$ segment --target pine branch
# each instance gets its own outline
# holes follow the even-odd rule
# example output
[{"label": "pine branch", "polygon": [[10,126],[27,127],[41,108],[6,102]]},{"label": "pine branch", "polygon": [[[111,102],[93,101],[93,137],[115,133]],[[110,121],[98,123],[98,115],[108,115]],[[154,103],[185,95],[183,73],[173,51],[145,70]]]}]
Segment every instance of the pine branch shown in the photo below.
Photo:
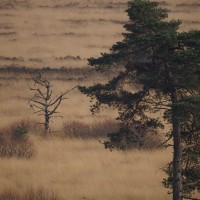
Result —
[{"label": "pine branch", "polygon": [[189,197],[185,196],[183,196],[183,198],[191,200],[200,200],[200,199],[196,198]]},{"label": "pine branch", "polygon": [[[170,135],[170,137],[162,143],[155,148],[156,149],[164,146],[164,144],[165,144],[174,137],[172,136],[174,135]],[[171,146],[171,145],[170,144],[170,146]]]}]

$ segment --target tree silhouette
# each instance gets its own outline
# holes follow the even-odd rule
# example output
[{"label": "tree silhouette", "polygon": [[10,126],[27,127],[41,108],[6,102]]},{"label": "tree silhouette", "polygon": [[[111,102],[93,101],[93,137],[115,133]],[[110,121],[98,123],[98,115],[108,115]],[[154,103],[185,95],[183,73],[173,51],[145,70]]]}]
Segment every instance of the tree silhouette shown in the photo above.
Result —
[{"label": "tree silhouette", "polygon": [[56,97],[53,97],[53,92],[51,83],[47,80],[43,79],[42,75],[39,73],[38,75],[33,78],[34,83],[35,87],[34,88],[30,88],[30,90],[35,91],[35,92],[34,96],[30,99],[29,103],[30,107],[34,110],[34,114],[38,114],[40,116],[44,116],[44,123],[40,123],[43,124],[44,124],[45,133],[49,132],[49,123],[51,118],[56,117],[63,117],[60,115],[58,115],[59,113],[57,110],[63,100],[67,99],[65,96],[71,91],[76,88],[78,87],[76,86],[69,90],[63,93]]},{"label": "tree silhouette", "polygon": [[[192,192],[200,189],[200,169],[199,165],[200,161],[200,139],[199,134],[200,128],[199,124],[200,116],[200,30],[192,30],[188,32],[179,32],[180,20],[167,20],[168,15],[167,10],[159,7],[159,3],[146,0],[135,0],[128,2],[127,12],[129,20],[124,26],[127,32],[123,33],[124,39],[112,46],[109,53],[102,53],[99,58],[89,58],[89,65],[94,66],[97,71],[104,72],[111,70],[119,73],[106,84],[98,84],[88,87],[79,87],[80,91],[92,98],[96,99],[96,103],[92,106],[91,111],[95,113],[100,111],[101,106],[109,106],[118,109],[119,116],[116,118],[122,122],[122,130],[117,133],[109,135],[109,141],[105,141],[105,145],[115,146],[114,142],[123,139],[122,134],[127,139],[134,138],[134,135],[144,135],[151,129],[157,130],[158,128],[163,126],[160,118],[152,117],[148,114],[163,111],[163,119],[167,120],[171,125],[171,131],[167,134],[168,140],[173,139],[173,161],[168,166],[167,172],[170,177],[164,181],[165,187],[173,187],[173,200],[180,200],[184,198],[191,198]],[[136,128],[130,131],[130,127]]]}]

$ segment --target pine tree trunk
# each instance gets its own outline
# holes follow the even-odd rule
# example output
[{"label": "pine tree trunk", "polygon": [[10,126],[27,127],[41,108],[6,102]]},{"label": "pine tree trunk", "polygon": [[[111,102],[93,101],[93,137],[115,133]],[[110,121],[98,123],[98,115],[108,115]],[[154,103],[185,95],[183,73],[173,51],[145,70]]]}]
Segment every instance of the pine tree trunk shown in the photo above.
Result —
[{"label": "pine tree trunk", "polygon": [[172,108],[172,116],[173,134],[174,149],[173,156],[173,200],[182,200],[182,184],[181,167],[182,150],[181,147],[181,137],[180,124],[178,116],[178,111],[175,105],[178,101],[178,97],[177,90],[175,87],[171,92],[171,99],[173,107]]}]

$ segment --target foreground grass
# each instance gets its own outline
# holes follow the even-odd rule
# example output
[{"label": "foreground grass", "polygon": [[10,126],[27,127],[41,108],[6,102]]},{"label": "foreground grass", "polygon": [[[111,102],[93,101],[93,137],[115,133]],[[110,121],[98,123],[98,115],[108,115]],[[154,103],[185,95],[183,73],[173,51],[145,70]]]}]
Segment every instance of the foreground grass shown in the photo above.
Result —
[{"label": "foreground grass", "polygon": [[79,200],[77,199],[110,200],[153,200],[157,199],[162,200],[169,200],[171,195],[167,195],[167,191],[162,187],[161,182],[164,175],[161,169],[171,157],[170,151],[166,152],[161,150],[155,151],[136,151],[124,153],[116,151],[110,152],[104,149],[102,145],[95,140],[64,140],[52,138],[47,140],[36,138],[32,138],[37,148],[37,156],[30,160],[11,158],[13,159],[0,159],[0,194],[7,189],[17,191],[21,191],[31,187],[36,190],[42,188],[52,191],[59,195],[62,199]]},{"label": "foreground grass", "polygon": [[24,192],[23,190],[19,191],[15,191],[11,189],[10,190],[8,189],[4,191],[4,192],[0,194],[0,200],[61,200],[55,194],[50,191],[49,191],[42,189],[34,190],[30,188],[27,188]]}]

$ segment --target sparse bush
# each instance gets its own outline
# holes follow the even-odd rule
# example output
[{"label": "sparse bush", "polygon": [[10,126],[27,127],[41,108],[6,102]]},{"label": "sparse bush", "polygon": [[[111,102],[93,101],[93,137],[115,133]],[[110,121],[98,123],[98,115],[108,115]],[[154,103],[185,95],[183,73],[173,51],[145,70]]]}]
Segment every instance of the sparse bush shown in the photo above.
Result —
[{"label": "sparse bush", "polygon": [[3,157],[9,158],[11,157],[30,158],[35,155],[35,149],[33,144],[29,139],[27,135],[28,132],[30,127],[27,125],[29,124],[24,122],[26,121],[20,121],[22,122],[12,124],[10,127],[6,128],[0,130],[0,156]]},{"label": "sparse bush", "polygon": [[127,144],[122,133],[123,128],[121,129],[119,125],[118,125],[116,121],[106,120],[104,121],[94,122],[90,124],[85,123],[76,121],[66,122],[65,122],[63,126],[63,130],[65,137],[74,138],[86,139],[97,138],[95,139],[102,138],[108,138],[108,141],[101,142],[105,145],[106,148],[112,149],[114,148],[123,150],[128,149],[138,148],[139,149],[151,149],[155,148],[160,144],[162,143],[164,138],[159,134],[158,133],[156,134],[150,131],[141,138],[139,135],[133,134],[129,134],[129,140]]},{"label": "sparse bush", "polygon": [[8,130],[12,132],[11,133],[17,137],[24,136],[29,132],[33,132],[40,131],[42,130],[40,125],[39,124],[36,120],[24,119],[26,120],[22,120],[12,123],[9,128],[6,129],[10,129]]},{"label": "sparse bush", "polygon": [[29,188],[29,189],[26,190],[28,191],[22,192],[11,190],[7,190],[0,194],[0,200],[59,200],[60,198],[52,192],[43,189],[35,190]]},{"label": "sparse bush", "polygon": [[118,126],[116,122],[109,120],[104,120],[106,121],[101,121],[97,122],[97,121],[91,124],[75,121],[67,122],[64,123],[63,128],[64,135],[67,137],[74,138],[88,139],[93,138],[99,138],[106,137],[108,132],[112,132],[117,130],[118,128]]},{"label": "sparse bush", "polygon": [[29,129],[28,124],[24,121],[19,122],[21,123],[16,123],[12,124],[11,129],[10,127],[11,131],[11,135],[15,138],[17,139],[21,139],[25,137],[26,137],[26,135],[29,131]]},{"label": "sparse bush", "polygon": [[90,134],[91,137],[91,134],[90,125],[80,122],[76,121],[70,121],[72,122],[68,122],[64,123],[63,128],[63,129],[65,136],[72,138],[88,138]]}]

